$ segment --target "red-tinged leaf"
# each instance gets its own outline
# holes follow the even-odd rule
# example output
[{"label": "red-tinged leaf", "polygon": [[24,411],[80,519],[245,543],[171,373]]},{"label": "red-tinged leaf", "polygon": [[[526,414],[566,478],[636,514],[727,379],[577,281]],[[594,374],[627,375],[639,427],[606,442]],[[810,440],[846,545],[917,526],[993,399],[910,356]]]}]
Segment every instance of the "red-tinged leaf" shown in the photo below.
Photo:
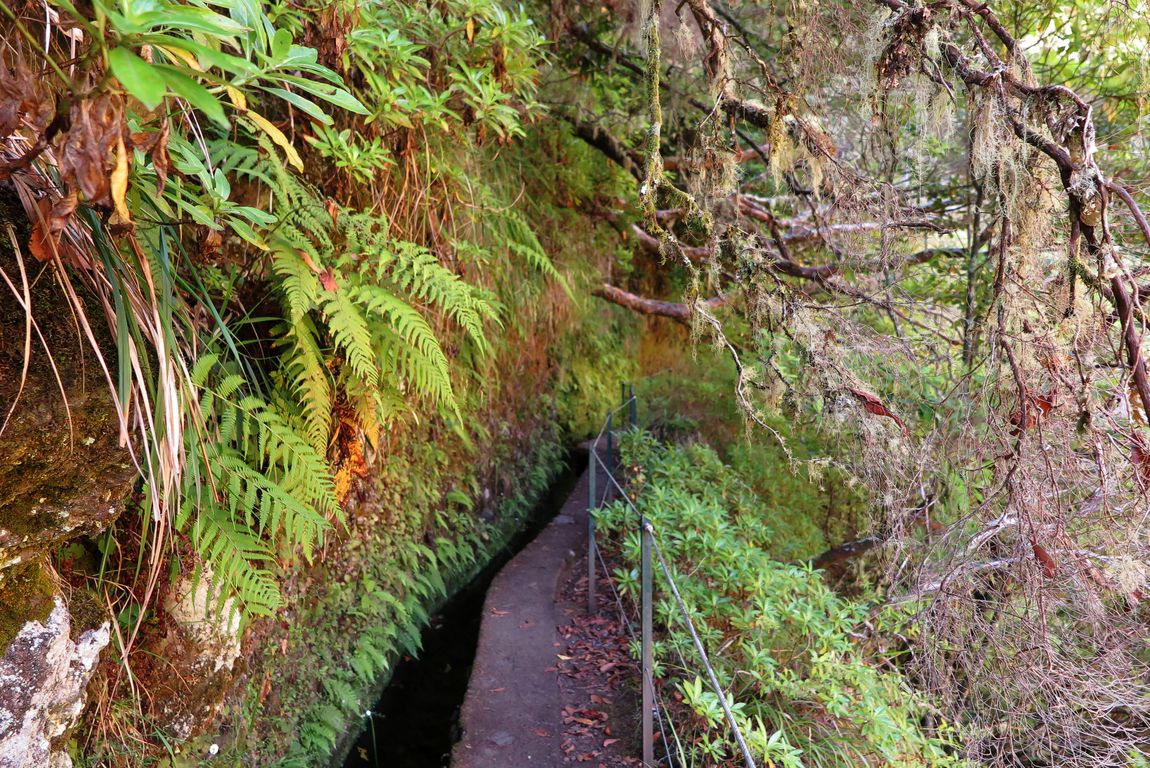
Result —
[{"label": "red-tinged leaf", "polygon": [[335,279],[333,269],[329,266],[327,270],[319,274],[320,281],[324,289],[330,291],[334,292],[339,290],[339,285]]},{"label": "red-tinged leaf", "polygon": [[1042,566],[1044,576],[1048,579],[1053,579],[1057,572],[1057,564],[1047,550],[1032,536],[1030,542],[1035,556]]},{"label": "red-tinged leaf", "polygon": [[550,732],[541,728],[537,728],[532,732],[536,735],[542,738],[547,738],[551,736]]},{"label": "red-tinged leaf", "polygon": [[867,391],[854,388],[848,388],[848,391],[860,402],[862,406],[867,412],[877,416],[889,418],[899,425],[905,435],[909,437],[909,430],[901,418],[894,413],[875,395]]},{"label": "red-tinged leaf", "polygon": [[1024,429],[1032,429],[1058,405],[1055,400],[1058,388],[1054,387],[1046,394],[1034,394],[1027,388],[1026,393],[1026,404],[1027,402],[1025,425],[1021,425],[1022,419],[1021,408],[1017,409],[1008,416],[1008,421],[1012,425],[1011,434],[1017,436]]},{"label": "red-tinged leaf", "polygon": [[609,747],[613,744],[617,743],[620,740],[616,738],[612,738],[608,739],[604,739],[603,746],[605,748]]},{"label": "red-tinged leaf", "polygon": [[1150,489],[1150,448],[1139,434],[1135,433],[1132,440],[1133,444],[1131,451],[1131,461],[1135,469],[1135,477],[1142,490]]}]

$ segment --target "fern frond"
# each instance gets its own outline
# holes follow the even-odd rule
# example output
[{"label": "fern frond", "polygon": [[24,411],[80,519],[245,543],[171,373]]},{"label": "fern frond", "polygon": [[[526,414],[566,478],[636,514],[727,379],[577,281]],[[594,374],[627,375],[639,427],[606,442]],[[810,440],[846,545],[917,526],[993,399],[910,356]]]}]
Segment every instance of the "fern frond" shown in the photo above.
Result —
[{"label": "fern frond", "polygon": [[278,236],[273,243],[273,253],[272,269],[280,279],[279,285],[285,301],[288,319],[294,324],[316,307],[321,289],[319,280],[313,270],[309,268],[299,254],[304,248]]},{"label": "fern frond", "polygon": [[333,400],[332,381],[324,361],[324,356],[316,339],[317,333],[312,319],[305,315],[287,327],[284,334],[289,350],[285,355],[286,378],[300,408],[300,413],[310,445],[318,452],[325,453],[331,430]]},{"label": "fern frond", "polygon": [[508,210],[501,215],[509,236],[506,241],[507,248],[515,255],[525,260],[530,266],[558,283],[569,297],[574,297],[566,280],[558,271],[542,246],[534,232],[522,217],[516,212]]},{"label": "fern frond", "polygon": [[442,265],[436,256],[425,247],[406,241],[389,239],[385,221],[367,214],[351,214],[347,219],[348,250],[370,268],[374,267],[374,277],[377,283],[390,286],[393,290],[444,313],[460,326],[484,355],[491,350],[484,331],[485,320],[501,324],[497,313],[480,288],[468,284],[453,271]]},{"label": "fern frond", "polygon": [[394,259],[391,264],[391,278],[404,292],[443,311],[463,329],[483,354],[489,353],[490,347],[484,332],[484,320],[501,324],[493,307],[480,297],[475,289],[462,280],[459,276],[439,263],[438,259],[426,249],[411,243],[401,241],[393,244]]},{"label": "fern frond", "polygon": [[360,308],[358,301],[342,291],[327,292],[324,298],[323,309],[328,328],[337,347],[341,349],[352,372],[370,388],[375,389],[379,384],[379,371],[372,345],[372,332],[367,320]]},{"label": "fern frond", "polygon": [[233,593],[248,613],[271,614],[281,602],[273,566],[275,550],[301,550],[309,557],[329,526],[328,516],[339,515],[333,483],[325,458],[291,423],[260,397],[247,393],[246,380],[220,364],[218,356],[206,355],[193,365],[190,378],[201,388],[202,421],[197,432],[184,477],[184,502],[174,520],[176,529],[188,535],[201,558],[209,565],[216,579]]},{"label": "fern frond", "polygon": [[337,515],[340,509],[335,499],[334,485],[331,479],[324,456],[312,448],[310,444],[284,421],[279,414],[269,408],[261,407],[253,410],[253,415],[260,425],[259,453],[268,472],[274,475],[281,473],[277,479],[279,484],[295,497],[318,510],[321,517]]},{"label": "fern frond", "polygon": [[387,327],[376,329],[381,342],[381,362],[390,362],[392,369],[413,387],[417,395],[430,398],[435,402],[453,410],[457,407],[452,387],[448,360],[427,320],[409,304],[380,287],[368,285],[356,288],[356,300],[379,318],[387,321]]},{"label": "fern frond", "polygon": [[283,604],[274,572],[264,564],[274,562],[270,547],[247,526],[236,522],[228,511],[213,504],[205,504],[200,506],[188,534],[196,550],[210,566],[215,579],[227,586],[249,613],[259,615],[271,615]]}]

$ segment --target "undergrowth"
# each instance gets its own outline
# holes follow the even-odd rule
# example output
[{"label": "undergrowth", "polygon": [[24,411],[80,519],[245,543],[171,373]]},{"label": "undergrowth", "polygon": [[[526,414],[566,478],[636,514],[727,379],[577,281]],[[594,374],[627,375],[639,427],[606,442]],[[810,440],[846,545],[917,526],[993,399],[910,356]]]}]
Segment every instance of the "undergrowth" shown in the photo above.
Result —
[{"label": "undergrowth", "polygon": [[[872,652],[862,641],[869,606],[837,596],[815,570],[783,561],[792,557],[788,511],[754,492],[753,487],[704,443],[662,444],[646,432],[633,431],[620,436],[621,453],[638,511],[618,501],[596,515],[605,550],[621,563],[613,576],[632,600],[637,599],[640,544],[637,513],[651,521],[657,541],[749,745],[757,759],[779,766],[957,766],[963,763],[952,756],[953,734],[896,669],[893,658]],[[660,630],[655,655],[660,686],[672,704],[670,713],[677,735],[673,746],[681,765],[738,765],[742,760],[715,693],[711,689],[677,606],[656,565],[655,617]],[[937,725],[923,727],[928,718]]]}]

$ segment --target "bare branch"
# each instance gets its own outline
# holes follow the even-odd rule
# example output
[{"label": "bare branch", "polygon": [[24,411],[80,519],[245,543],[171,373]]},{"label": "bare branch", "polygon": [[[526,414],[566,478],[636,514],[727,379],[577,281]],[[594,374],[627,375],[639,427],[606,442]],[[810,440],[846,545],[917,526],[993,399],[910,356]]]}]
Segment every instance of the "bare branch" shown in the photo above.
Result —
[{"label": "bare branch", "polygon": [[[594,295],[641,314],[667,317],[683,323],[689,323],[693,311],[690,305],[647,298],[629,292],[609,284],[604,284],[591,292]],[[702,306],[710,310],[716,309],[727,303],[728,297],[723,294],[702,302]]]}]

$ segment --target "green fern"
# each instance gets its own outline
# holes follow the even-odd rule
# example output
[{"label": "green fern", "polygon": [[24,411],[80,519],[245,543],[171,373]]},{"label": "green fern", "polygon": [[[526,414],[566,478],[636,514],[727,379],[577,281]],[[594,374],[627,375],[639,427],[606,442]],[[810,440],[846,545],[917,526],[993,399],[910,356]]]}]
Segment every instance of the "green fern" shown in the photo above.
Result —
[{"label": "green fern", "polygon": [[475,257],[488,250],[487,243],[493,249],[502,246],[512,255],[524,261],[532,268],[558,283],[569,297],[573,296],[569,285],[550,259],[531,226],[518,211],[504,204],[494,190],[484,185],[468,182],[478,198],[473,221],[483,235],[479,242],[465,244]]},{"label": "green fern", "polygon": [[[491,351],[484,329],[500,320],[484,289],[470,285],[423,247],[390,238],[386,220],[363,212],[329,211],[319,194],[282,166],[265,136],[260,141],[263,152],[233,147],[220,159],[232,173],[266,187],[276,222],[268,231],[256,233],[266,261],[263,271],[282,305],[282,320],[275,328],[279,368],[272,374],[273,399],[260,398],[234,364],[209,353],[196,362],[191,379],[199,394],[199,422],[189,433],[189,465],[185,477],[185,504],[175,522],[249,613],[272,614],[281,603],[275,577],[276,558],[299,552],[309,558],[339,512],[327,457],[337,403],[350,405],[364,434],[371,438],[381,425],[405,412],[414,401],[428,402],[444,412],[458,415],[452,367],[436,329],[454,323],[468,348],[483,356]],[[504,214],[517,248],[537,267],[554,271],[530,229],[512,214]],[[423,621],[418,604],[393,606],[404,624]],[[409,592],[422,597],[442,591],[442,583],[415,583]],[[417,636],[398,638],[400,646],[416,646]],[[368,650],[359,666],[375,666]],[[310,736],[321,741],[327,736],[322,727]],[[435,559],[428,549],[418,557]]]},{"label": "green fern", "polygon": [[340,212],[334,217],[312,190],[281,168],[274,173],[276,208],[282,212],[271,241],[270,271],[284,307],[285,320],[279,327],[282,377],[296,400],[295,414],[314,449],[324,450],[330,437],[333,405],[342,399],[351,404],[361,427],[368,435],[388,420],[404,412],[409,401],[426,400],[446,412],[458,412],[450,363],[432,323],[437,315],[455,322],[481,355],[491,351],[483,329],[488,322],[498,323],[497,313],[478,288],[469,285],[422,247],[388,238],[386,221],[366,213]]},{"label": "green fern", "polygon": [[456,274],[439,263],[435,255],[423,247],[406,241],[394,241],[387,238],[384,223],[375,217],[359,214],[348,218],[348,249],[361,262],[374,267],[374,276],[380,285],[390,286],[394,292],[405,294],[420,302],[431,305],[451,317],[484,354],[490,351],[483,324],[489,321],[499,324],[498,314],[478,287],[469,285]]},{"label": "green fern", "polygon": [[325,458],[271,406],[256,395],[244,394],[248,384],[242,376],[229,371],[213,353],[198,359],[191,372],[192,383],[200,389],[199,424],[188,432],[188,464],[183,477],[185,499],[174,520],[176,529],[188,535],[201,558],[209,565],[216,579],[226,585],[249,614],[272,614],[282,603],[275,571],[276,551],[289,555],[298,549],[308,558],[339,511]]},{"label": "green fern", "polygon": [[381,322],[375,328],[380,364],[388,368],[389,372],[410,384],[416,393],[430,398],[438,404],[452,409],[456,408],[448,360],[427,320],[410,305],[378,286],[364,285],[356,289],[356,300]]},{"label": "green fern", "polygon": [[373,353],[373,334],[363,310],[372,308],[364,306],[361,296],[341,291],[334,291],[325,293],[321,307],[328,329],[336,346],[343,354],[352,373],[371,390],[379,387],[379,365]]},{"label": "green fern", "polygon": [[284,343],[289,346],[284,368],[289,388],[299,406],[299,414],[310,444],[316,451],[325,452],[331,428],[333,401],[333,382],[325,362],[325,357],[317,339],[318,334],[311,316],[305,314],[284,326]]}]

